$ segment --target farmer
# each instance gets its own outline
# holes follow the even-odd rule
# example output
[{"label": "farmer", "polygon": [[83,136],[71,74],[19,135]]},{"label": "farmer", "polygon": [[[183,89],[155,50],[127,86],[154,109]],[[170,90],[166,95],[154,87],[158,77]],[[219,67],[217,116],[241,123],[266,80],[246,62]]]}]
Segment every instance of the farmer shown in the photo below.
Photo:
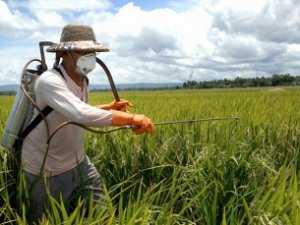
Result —
[{"label": "farmer", "polygon": [[[107,126],[111,125],[115,126],[132,125],[136,128],[132,129],[136,134],[149,133],[153,132],[154,126],[150,119],[143,115],[139,114],[133,114],[125,112],[130,103],[126,100],[116,101],[104,105],[92,106],[86,103],[88,96],[88,85],[87,74],[95,68],[96,60],[95,62],[96,52],[104,52],[109,50],[102,45],[96,42],[94,33],[91,27],[82,25],[68,25],[63,28],[61,36],[60,43],[55,44],[47,49],[47,51],[56,53],[56,67],[43,73],[37,80],[35,86],[36,101],[39,108],[42,109],[49,105],[54,110],[47,116],[48,126],[50,133],[59,125],[68,120],[88,126]],[[59,130],[50,142],[48,152],[46,152],[47,146],[47,131],[45,123],[41,122],[24,140],[22,148],[22,165],[25,176],[27,180],[27,187],[30,191],[29,195],[30,205],[30,220],[35,220],[41,217],[47,206],[47,192],[57,199],[61,196],[67,206],[72,202],[72,197],[76,194],[85,197],[92,196],[93,201],[100,201],[102,196],[101,179],[99,173],[84,151],[84,144],[83,129],[74,125],[68,125]]]}]

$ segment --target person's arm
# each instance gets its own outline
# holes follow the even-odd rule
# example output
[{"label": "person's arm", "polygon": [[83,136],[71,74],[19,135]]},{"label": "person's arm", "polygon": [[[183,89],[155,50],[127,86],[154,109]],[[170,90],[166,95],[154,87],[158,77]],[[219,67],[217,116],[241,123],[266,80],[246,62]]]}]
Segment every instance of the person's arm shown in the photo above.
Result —
[{"label": "person's arm", "polygon": [[94,107],[82,101],[70,91],[66,85],[64,80],[56,75],[52,74],[47,74],[47,76],[41,77],[37,81],[36,89],[36,93],[40,99],[50,106],[56,111],[64,115],[68,119],[74,122],[89,126],[97,126],[112,125],[112,112]]},{"label": "person's arm", "polygon": [[88,126],[99,126],[110,125],[117,126],[130,125],[134,126],[133,130],[136,134],[140,134],[145,132],[152,133],[154,129],[154,125],[150,119],[143,115],[137,114],[133,114],[115,110],[106,110],[97,108],[83,102],[70,91],[63,80],[58,76],[49,74],[47,77],[40,77],[42,78],[37,80],[36,91],[37,96],[56,111],[62,114],[71,121],[79,123]]},{"label": "person's arm", "polygon": [[109,103],[107,104],[95,105],[96,108],[98,108],[106,110],[110,110],[111,109],[111,105]]}]

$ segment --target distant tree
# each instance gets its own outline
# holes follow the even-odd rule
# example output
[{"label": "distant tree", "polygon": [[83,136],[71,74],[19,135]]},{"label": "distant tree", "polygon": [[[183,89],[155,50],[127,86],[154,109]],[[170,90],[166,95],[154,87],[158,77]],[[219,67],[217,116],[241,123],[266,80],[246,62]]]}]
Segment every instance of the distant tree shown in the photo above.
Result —
[{"label": "distant tree", "polygon": [[265,77],[261,76],[261,77],[258,76],[254,78],[242,78],[238,76],[236,78],[232,79],[228,79],[207,81],[202,81],[198,82],[193,80],[194,81],[187,81],[183,83],[183,88],[216,88],[237,87],[256,87],[273,86],[286,85],[284,86],[293,85],[300,85],[300,76],[293,76],[288,73],[286,74],[275,74],[270,77]]}]

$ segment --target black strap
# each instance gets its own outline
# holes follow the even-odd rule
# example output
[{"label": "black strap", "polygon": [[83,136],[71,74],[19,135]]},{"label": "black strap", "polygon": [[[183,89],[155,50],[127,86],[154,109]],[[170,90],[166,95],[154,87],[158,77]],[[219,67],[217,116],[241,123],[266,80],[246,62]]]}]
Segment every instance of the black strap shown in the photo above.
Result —
[{"label": "black strap", "polygon": [[49,115],[53,110],[53,108],[49,106],[47,106],[40,112],[42,113],[39,113],[23,131],[19,137],[22,139],[23,139],[42,121],[45,116],[46,118],[48,114]]},{"label": "black strap", "polygon": [[[53,108],[49,106],[46,106],[31,122],[21,133],[19,136],[19,139],[23,140],[34,128],[38,126],[39,123],[53,111]],[[65,78],[60,68],[56,67],[53,69],[56,69],[63,78],[65,79]]]}]

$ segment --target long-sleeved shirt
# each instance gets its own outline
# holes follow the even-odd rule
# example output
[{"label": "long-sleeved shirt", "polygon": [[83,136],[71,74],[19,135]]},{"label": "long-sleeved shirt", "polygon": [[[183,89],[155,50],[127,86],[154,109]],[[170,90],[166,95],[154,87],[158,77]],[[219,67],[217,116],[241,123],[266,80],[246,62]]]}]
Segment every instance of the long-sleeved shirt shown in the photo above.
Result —
[{"label": "long-sleeved shirt", "polygon": [[[90,126],[100,126],[111,125],[112,119],[112,112],[97,108],[87,104],[88,86],[85,81],[83,89],[76,84],[67,74],[62,65],[59,65],[64,78],[54,69],[44,72],[37,80],[34,87],[36,98],[36,103],[41,110],[48,105],[54,109],[47,117],[50,134],[54,131],[57,126],[66,121],[71,121]],[[57,132],[50,142],[48,153],[45,163],[44,170],[44,176],[54,176],[60,174],[73,168],[84,159],[84,142],[83,129],[74,125],[67,125]],[[22,165],[24,170],[37,176],[40,172],[47,147],[47,130],[44,120],[24,139],[22,150]]]}]

